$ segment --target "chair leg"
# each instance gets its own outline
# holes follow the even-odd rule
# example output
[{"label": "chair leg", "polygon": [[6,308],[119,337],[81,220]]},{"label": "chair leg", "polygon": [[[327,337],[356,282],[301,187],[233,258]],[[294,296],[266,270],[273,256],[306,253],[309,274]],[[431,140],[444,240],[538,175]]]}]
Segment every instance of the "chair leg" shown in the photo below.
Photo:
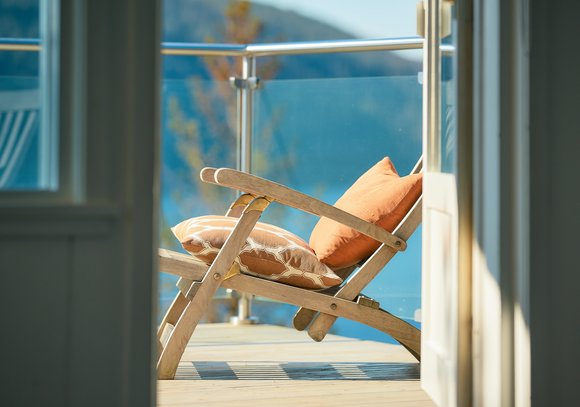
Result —
[{"label": "chair leg", "polygon": [[[335,297],[350,300],[354,300],[364,288],[381,270],[396,253],[396,251],[388,246],[383,244],[363,265],[335,295]],[[336,316],[321,313],[316,316],[309,328],[309,336],[316,341],[322,341],[336,320]]]},{"label": "chair leg", "polygon": [[[189,302],[185,295],[194,281],[183,278],[180,278],[177,284],[180,290],[169,307],[161,323],[158,328],[157,335],[158,342],[160,341],[167,324],[176,325],[176,324]],[[243,194],[232,203],[225,216],[236,217],[240,217],[244,209],[254,198],[254,196],[250,194]]]},{"label": "chair leg", "polygon": [[421,357],[421,334],[420,330],[403,320],[382,309],[369,307],[364,305],[359,309],[357,321],[364,324],[375,328],[389,335],[404,347],[419,361]]},{"label": "chair leg", "polygon": [[318,342],[322,341],[338,317],[326,314],[319,314],[314,320],[308,331],[309,336],[314,340]]},{"label": "chair leg", "polygon": [[201,282],[191,289],[192,295],[187,295],[191,300],[184,310],[169,337],[157,364],[158,379],[173,379],[178,365],[189,340],[205,311],[211,304],[212,299],[219,286],[226,277],[235,260],[245,243],[247,238],[259,219],[263,210],[269,205],[269,201],[263,198],[257,198],[248,204],[234,229],[229,236]]},{"label": "chair leg", "polygon": [[209,305],[220,284],[207,284],[212,281],[208,281],[205,285],[204,282],[191,301],[187,304],[169,337],[157,364],[158,375],[158,379],[173,379],[175,375],[179,362],[190,338]]},{"label": "chair leg", "polygon": [[301,331],[305,330],[312,321],[316,315],[317,311],[301,307],[300,307],[294,316],[292,321],[293,325],[296,330]]},{"label": "chair leg", "polygon": [[[300,307],[293,318],[293,325],[297,331],[304,331],[316,316],[317,312],[316,311]],[[350,276],[357,266],[356,265],[335,271],[335,274],[345,280]]]},{"label": "chair leg", "polygon": [[185,308],[189,302],[182,292],[178,292],[172,303],[165,314],[165,315],[158,328],[157,335],[158,340],[160,340],[163,334],[163,332],[167,324],[175,325],[179,319]]}]

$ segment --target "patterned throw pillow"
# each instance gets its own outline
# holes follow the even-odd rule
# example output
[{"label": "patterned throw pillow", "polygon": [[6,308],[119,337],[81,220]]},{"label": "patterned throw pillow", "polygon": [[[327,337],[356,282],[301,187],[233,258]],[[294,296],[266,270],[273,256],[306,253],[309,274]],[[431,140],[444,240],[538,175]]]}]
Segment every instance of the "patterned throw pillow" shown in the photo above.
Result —
[{"label": "patterned throw pillow", "polygon": [[[243,273],[304,288],[315,289],[321,289],[339,285],[343,281],[333,271],[319,261],[308,244],[298,237],[281,228],[264,223],[258,222],[248,238],[236,260]],[[221,248],[237,223],[238,219],[224,216],[203,216],[186,220],[172,228],[174,234],[183,246],[195,259],[208,265],[212,263]]]},{"label": "patterned throw pillow", "polygon": [[[343,195],[334,206],[381,227],[390,232],[399,224],[415,203],[422,193],[422,174],[416,174],[400,177],[390,159],[386,156],[359,178]],[[320,261],[335,270],[353,265],[369,257],[379,246],[379,242],[359,232],[344,225],[324,217],[319,220],[310,237],[310,245],[315,252]]]}]

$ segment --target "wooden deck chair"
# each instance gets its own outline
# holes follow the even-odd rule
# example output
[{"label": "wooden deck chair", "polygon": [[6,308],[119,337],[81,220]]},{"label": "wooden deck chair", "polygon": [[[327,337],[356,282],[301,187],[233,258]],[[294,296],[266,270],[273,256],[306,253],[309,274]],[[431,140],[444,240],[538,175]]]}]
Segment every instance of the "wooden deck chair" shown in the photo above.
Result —
[{"label": "wooden deck chair", "polygon": [[[230,169],[204,168],[200,175],[203,181],[235,189],[244,192],[230,207],[226,215],[235,225],[210,265],[201,262],[191,256],[163,249],[159,249],[159,266],[161,271],[181,276],[177,284],[179,291],[158,328],[157,340],[159,358],[157,366],[159,379],[173,379],[184,350],[195,328],[209,306],[217,289],[223,287],[295,305],[300,307],[293,321],[295,327],[300,330],[309,327],[309,334],[314,340],[321,341],[339,316],[368,325],[390,335],[420,361],[420,331],[416,328],[379,307],[377,302],[362,295],[362,291],[384,267],[396,253],[406,248],[406,242],[421,221],[421,204],[420,179],[418,196],[410,203],[410,208],[391,233],[384,229],[338,208],[282,185],[253,175]],[[300,287],[251,275],[251,270],[240,270],[240,253],[250,235],[262,213],[273,201],[330,219],[378,242],[378,248],[358,267],[350,265],[334,272],[345,281],[340,286],[319,290]],[[410,174],[419,174],[422,168],[421,159]]]}]

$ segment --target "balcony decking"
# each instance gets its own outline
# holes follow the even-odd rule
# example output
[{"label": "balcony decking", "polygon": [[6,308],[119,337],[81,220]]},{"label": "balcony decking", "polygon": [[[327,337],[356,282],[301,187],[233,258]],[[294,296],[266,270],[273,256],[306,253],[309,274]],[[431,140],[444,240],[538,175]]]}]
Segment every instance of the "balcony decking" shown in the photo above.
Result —
[{"label": "balcony decking", "polygon": [[184,354],[174,381],[158,381],[158,407],[198,405],[205,406],[376,406],[435,406],[420,387],[418,363],[403,347],[394,345],[330,335],[321,343],[313,342],[305,333],[282,327],[265,325],[243,326],[234,326],[227,324],[201,324],[196,330]]}]

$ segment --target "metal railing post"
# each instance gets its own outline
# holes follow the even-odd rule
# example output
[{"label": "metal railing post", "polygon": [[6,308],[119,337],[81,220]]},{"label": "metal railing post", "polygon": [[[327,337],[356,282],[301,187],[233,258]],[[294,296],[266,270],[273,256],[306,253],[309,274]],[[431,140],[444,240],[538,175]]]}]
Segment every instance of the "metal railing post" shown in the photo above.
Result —
[{"label": "metal railing post", "polygon": [[441,166],[441,142],[440,138],[441,124],[441,69],[440,65],[441,57],[440,9],[441,5],[441,0],[428,0],[426,27],[426,38],[425,42],[423,64],[424,68],[423,103],[424,116],[423,131],[423,150],[425,153],[425,170],[439,173]]},{"label": "metal railing post", "polygon": [[241,115],[240,122],[241,126],[240,131],[241,146],[240,157],[240,170],[249,173],[252,171],[251,162],[253,118],[253,95],[256,82],[255,70],[256,62],[255,57],[251,56],[243,56],[242,79],[244,85],[241,89]]},{"label": "metal railing post", "polygon": [[[252,152],[253,109],[253,95],[258,83],[256,76],[256,60],[254,56],[244,55],[242,61],[242,77],[238,80],[234,79],[238,92],[238,157],[237,161],[238,169],[251,174],[252,168],[251,164]],[[231,324],[253,324],[258,322],[257,318],[251,315],[252,300],[253,296],[245,293],[239,293],[237,315],[230,318]]]}]

